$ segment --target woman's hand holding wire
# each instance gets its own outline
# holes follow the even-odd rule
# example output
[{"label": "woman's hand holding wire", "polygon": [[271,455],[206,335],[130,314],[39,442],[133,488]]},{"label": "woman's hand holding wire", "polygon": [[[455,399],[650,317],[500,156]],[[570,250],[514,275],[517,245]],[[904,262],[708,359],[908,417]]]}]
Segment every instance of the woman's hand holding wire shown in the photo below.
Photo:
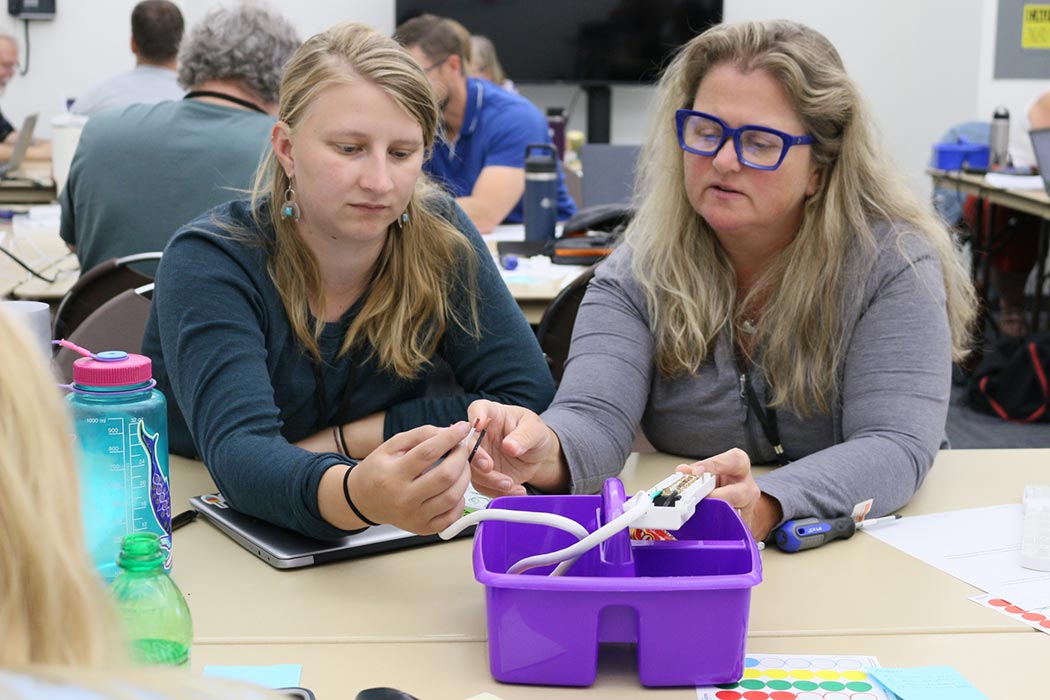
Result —
[{"label": "woman's hand holding wire", "polygon": [[526,482],[543,491],[564,491],[568,484],[568,472],[557,435],[533,412],[525,408],[500,404],[480,399],[469,406],[468,415],[471,421],[480,420],[479,425],[487,430],[483,446],[471,464],[472,480],[475,488],[482,494],[493,497],[508,495],[521,495],[526,492],[522,485]]},{"label": "woman's hand holding wire", "polygon": [[460,444],[469,432],[469,423],[461,422],[447,428],[423,426],[396,435],[385,442],[357,465],[349,476],[348,489],[355,504],[366,517],[379,523],[388,523],[418,534],[430,534],[442,530],[460,517],[464,508],[464,495],[470,482],[470,470],[467,463],[467,457],[473,445]]}]

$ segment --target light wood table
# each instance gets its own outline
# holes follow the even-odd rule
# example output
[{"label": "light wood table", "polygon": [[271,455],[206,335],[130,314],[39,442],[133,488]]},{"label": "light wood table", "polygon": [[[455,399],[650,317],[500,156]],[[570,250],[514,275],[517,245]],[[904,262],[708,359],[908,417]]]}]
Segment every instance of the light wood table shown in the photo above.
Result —
[{"label": "light wood table", "polygon": [[[758,637],[845,634],[888,634],[986,632],[1025,632],[1027,628],[1004,616],[995,614],[967,599],[982,592],[862,532],[847,540],[833,542],[818,549],[789,555],[771,547],[762,552],[764,581],[753,590],[750,618],[750,635]],[[899,512],[906,516],[1020,502],[1025,484],[1046,482],[1050,469],[1050,449],[1022,450],[941,450],[926,480],[911,502]],[[621,478],[639,487],[657,475],[669,472],[679,460],[663,455],[642,455],[636,473],[629,464]]]},{"label": "light wood table", "polygon": [[[392,643],[425,641],[482,642],[486,639],[483,587],[473,579],[470,540],[461,540],[289,572],[273,569],[200,519],[175,533],[175,579],[187,596],[195,621],[195,636],[198,643]],[[992,633],[1029,633],[1027,627],[966,600],[980,591],[861,532],[851,539],[792,556],[770,548],[763,553],[764,581],[753,590],[749,632],[753,638],[865,635]],[[908,515],[1020,501],[1024,485],[1045,480],[1050,461],[1050,449],[1036,450],[958,450],[941,452],[924,486],[902,513]],[[183,510],[189,497],[214,490],[209,476],[201,464],[173,457],[172,478],[175,511]],[[659,482],[679,460],[663,455],[634,456],[621,475],[629,492]]]},{"label": "light wood table", "polygon": [[52,177],[50,159],[44,160],[31,160],[27,159],[12,177],[0,179],[0,204],[34,204],[49,203],[55,201],[57,195],[55,183]]},{"label": "light wood table", "polygon": [[[0,253],[0,298],[10,296],[20,299],[37,299],[47,301],[60,300],[79,278],[79,263],[59,234],[58,227],[47,225],[43,228],[24,229],[16,234],[11,218],[0,219],[0,247],[10,252],[39,274],[53,281],[41,279],[33,275],[8,256]],[[30,206],[12,207],[12,211],[27,212],[34,208]]]},{"label": "light wood table", "polygon": [[52,281],[41,279],[30,274],[10,292],[11,296],[18,299],[31,299],[52,302],[61,300],[79,279],[80,271],[79,261],[75,255],[68,252],[63,256],[44,268],[41,273]]},{"label": "light wood table", "polygon": [[[635,651],[629,646],[603,646],[600,651],[596,683],[586,688],[505,685],[493,680],[489,672],[487,645],[483,642],[418,643],[310,644],[196,644],[190,661],[196,674],[206,665],[247,665],[302,664],[301,685],[312,690],[319,700],[338,698],[352,699],[359,690],[372,687],[395,687],[424,700],[461,700],[486,691],[504,700],[542,700],[585,697],[625,700],[643,695],[678,700],[696,700],[693,688],[645,689],[639,684]],[[1046,679],[1041,670],[1050,653],[1050,635],[1032,631],[1022,634],[987,634],[838,636],[750,638],[746,650],[753,653],[876,656],[881,666],[952,666],[992,700],[1046,697]]]},{"label": "light wood table", "polygon": [[530,261],[522,261],[520,271],[504,271],[497,256],[498,243],[502,241],[524,241],[524,224],[505,224],[497,227],[494,232],[483,237],[490,251],[493,255],[510,292],[529,323],[534,326],[539,324],[547,307],[557,295],[587,268],[586,266],[566,265],[549,265],[530,273],[525,270]]},{"label": "light wood table", "polygon": [[566,266],[565,276],[556,280],[517,281],[506,280],[507,286],[529,324],[534,326],[539,324],[548,306],[559,293],[580,274],[587,268],[579,266]]},{"label": "light wood table", "polygon": [[926,171],[935,186],[954,190],[962,194],[970,195],[1045,219],[1050,219],[1050,197],[1045,190],[1029,189],[1023,190],[1002,188],[988,183],[982,174],[969,173],[958,171],[948,171],[932,168]]}]

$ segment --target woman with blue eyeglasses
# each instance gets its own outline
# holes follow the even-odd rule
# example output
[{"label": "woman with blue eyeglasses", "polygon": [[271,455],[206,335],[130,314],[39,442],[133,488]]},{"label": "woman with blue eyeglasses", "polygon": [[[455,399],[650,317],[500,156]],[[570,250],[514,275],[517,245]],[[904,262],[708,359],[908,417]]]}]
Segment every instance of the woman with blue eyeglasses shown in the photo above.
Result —
[{"label": "woman with blue eyeglasses", "polygon": [[[564,376],[553,405],[539,417],[520,408],[476,401],[469,414],[489,421],[488,455],[474,461],[473,483],[488,494],[522,492],[524,482],[540,490],[592,492],[622,467],[638,426],[656,449],[698,460],[678,469],[718,475],[717,496],[738,507],[756,537],[762,539],[787,518],[844,516],[871,498],[872,516],[892,512],[908,501],[922,481],[942,443],[949,398],[952,359],[964,356],[974,309],[974,295],[946,230],[896,173],[874,141],[864,104],[829,40],[806,26],[786,21],[721,24],[686,44],[663,76],[637,180],[637,212],[619,249],[599,268],[580,307]],[[770,474],[752,478],[751,463],[779,464]]]}]

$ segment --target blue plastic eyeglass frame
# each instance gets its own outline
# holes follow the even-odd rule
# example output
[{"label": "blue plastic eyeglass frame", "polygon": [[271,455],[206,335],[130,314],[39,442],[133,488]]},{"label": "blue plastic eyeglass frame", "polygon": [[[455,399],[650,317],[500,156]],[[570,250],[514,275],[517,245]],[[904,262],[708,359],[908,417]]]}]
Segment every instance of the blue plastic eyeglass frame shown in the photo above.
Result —
[{"label": "blue plastic eyeglass frame", "polygon": [[[744,125],[738,128],[731,128],[721,119],[713,115],[695,110],[679,109],[676,113],[676,126],[678,139],[680,147],[683,151],[703,156],[713,156],[717,154],[728,139],[732,137],[738,161],[743,165],[755,169],[766,171],[773,171],[779,168],[791,147],[801,145],[808,145],[813,143],[813,137],[807,135],[797,136],[768,127],[756,125]],[[743,154],[740,134],[744,131],[760,131],[781,137],[784,145],[779,158],[774,165],[760,165],[747,161]],[[690,147],[685,143],[683,130],[686,120],[692,116],[697,116],[718,123],[722,129],[721,138],[716,147],[708,152]]]}]

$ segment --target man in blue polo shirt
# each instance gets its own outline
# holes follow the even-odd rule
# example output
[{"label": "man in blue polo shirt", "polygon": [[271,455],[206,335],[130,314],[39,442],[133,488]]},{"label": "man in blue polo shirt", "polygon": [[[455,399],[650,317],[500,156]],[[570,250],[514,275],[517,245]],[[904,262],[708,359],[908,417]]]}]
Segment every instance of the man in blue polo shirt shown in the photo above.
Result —
[{"label": "man in blue polo shirt", "polygon": [[[522,223],[522,198],[525,186],[524,168],[526,145],[551,142],[545,117],[530,101],[485,80],[467,77],[465,69],[469,55],[469,34],[458,22],[424,13],[397,27],[395,37],[420,63],[434,86],[442,113],[443,138],[436,143],[425,169],[431,177],[446,187],[482,233],[490,233],[499,223]],[[560,163],[558,173],[558,219],[563,220],[574,214],[576,207],[566,189]]]}]

